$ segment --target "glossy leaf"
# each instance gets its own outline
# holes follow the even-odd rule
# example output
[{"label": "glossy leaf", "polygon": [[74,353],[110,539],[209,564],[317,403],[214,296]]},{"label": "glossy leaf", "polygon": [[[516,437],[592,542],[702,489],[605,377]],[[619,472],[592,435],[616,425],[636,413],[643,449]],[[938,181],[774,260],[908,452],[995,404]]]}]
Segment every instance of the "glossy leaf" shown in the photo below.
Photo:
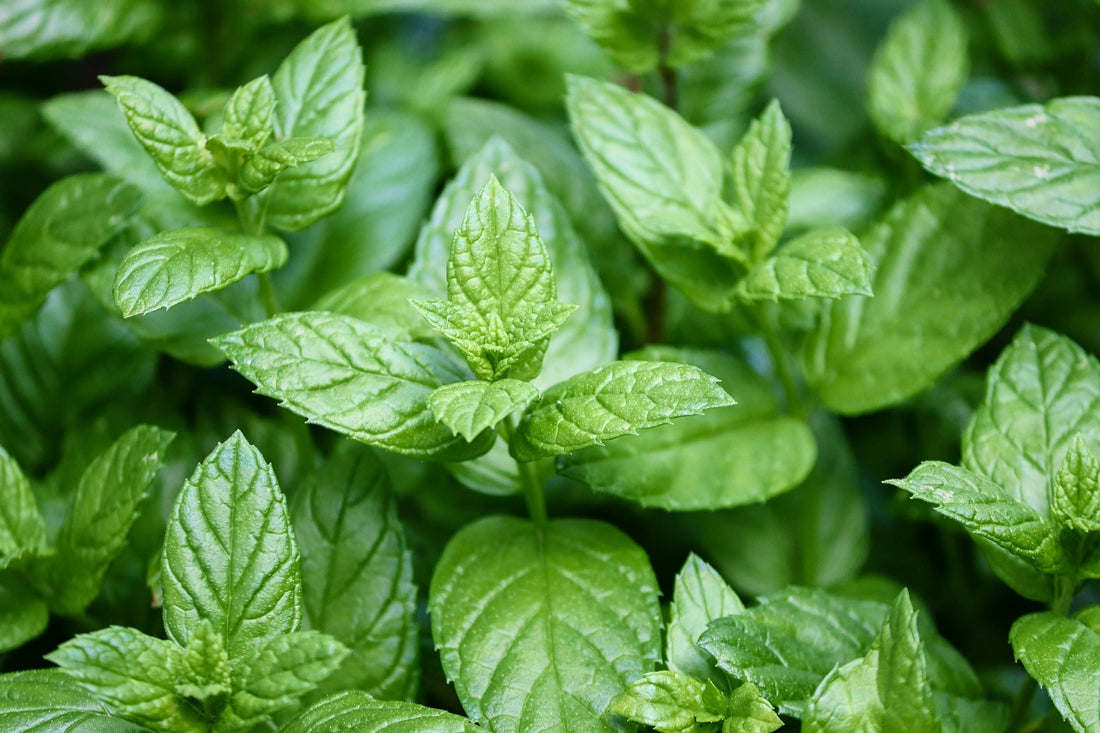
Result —
[{"label": "glossy leaf", "polygon": [[870,279],[871,269],[866,253],[854,235],[843,229],[821,229],[809,232],[781,246],[777,252],[753,267],[737,287],[738,296],[745,301],[792,299],[811,297],[837,298],[847,295],[872,296]]},{"label": "glossy leaf", "polygon": [[783,722],[772,707],[761,695],[755,685],[747,682],[740,685],[730,696],[728,706],[728,718],[723,722],[722,733],[770,733],[783,727]]},{"label": "glossy leaf", "polygon": [[360,691],[350,690],[335,695],[309,708],[280,729],[284,733],[313,733],[318,730],[351,731],[358,733],[474,733],[480,729],[464,718],[447,712],[407,702],[380,700]]},{"label": "glossy leaf", "polygon": [[296,137],[282,140],[259,150],[246,158],[239,171],[238,182],[243,191],[250,194],[258,192],[270,186],[279,174],[301,165],[318,159],[335,151],[335,144],[327,138],[309,137]]},{"label": "glossy leaf", "polygon": [[648,726],[660,733],[691,733],[697,730],[697,724],[721,721],[725,717],[726,699],[722,692],[709,681],[705,683],[679,672],[664,670],[647,673],[630,683],[620,696],[616,698],[609,709],[610,713],[622,716],[633,722]]},{"label": "glossy leaf", "polygon": [[1082,533],[1100,531],[1100,464],[1089,450],[1079,433],[1065,454],[1065,459],[1052,484],[1051,505],[1051,517],[1060,524]]},{"label": "glossy leaf", "polygon": [[149,730],[131,722],[112,716],[99,700],[60,670],[34,670],[0,675],[0,723],[5,729],[22,733],[54,733],[58,731],[78,730],[82,733],[138,733]]},{"label": "glossy leaf", "polygon": [[739,597],[709,564],[692,554],[688,558],[675,580],[670,616],[666,632],[666,659],[669,669],[702,680],[709,678],[725,690],[729,682],[715,671],[712,659],[699,649],[696,643],[711,621],[741,612],[744,607]]},{"label": "glossy leaf", "polygon": [[1091,732],[1100,728],[1100,633],[1077,620],[1060,617],[1056,614],[1049,612],[1026,615],[1016,621],[1011,628],[1010,638],[1015,655],[1030,675],[1046,689],[1054,705],[1068,723],[1079,733]]},{"label": "glossy leaf", "polygon": [[437,388],[429,396],[429,405],[436,419],[467,440],[472,440],[484,430],[494,428],[500,422],[538,397],[538,390],[530,383],[512,379],[504,379],[492,383],[477,381],[458,382]]},{"label": "glossy leaf", "polygon": [[791,129],[777,101],[773,101],[751,125],[734,150],[731,159],[732,185],[732,203],[748,222],[752,230],[746,237],[746,248],[753,262],[758,262],[768,255],[779,241],[786,221],[790,194],[790,181]]}]

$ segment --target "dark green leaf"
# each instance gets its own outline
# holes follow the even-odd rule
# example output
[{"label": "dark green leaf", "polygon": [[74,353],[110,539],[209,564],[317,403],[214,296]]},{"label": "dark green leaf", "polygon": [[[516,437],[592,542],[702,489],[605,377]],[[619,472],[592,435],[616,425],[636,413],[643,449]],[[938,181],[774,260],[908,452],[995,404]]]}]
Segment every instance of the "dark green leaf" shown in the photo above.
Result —
[{"label": "dark green leaf", "polygon": [[82,733],[138,733],[147,729],[109,714],[102,703],[67,675],[58,670],[37,670],[0,675],[0,725],[6,730],[21,733],[60,733],[66,731],[78,731]]},{"label": "dark green leaf", "polygon": [[1076,619],[1068,619],[1048,612],[1026,615],[1013,624],[1010,635],[1014,653],[1029,673],[1046,689],[1054,705],[1073,729],[1081,733],[1100,730],[1100,634]]},{"label": "dark green leaf", "polygon": [[11,561],[23,556],[40,554],[46,550],[48,543],[45,521],[40,511],[29,481],[13,458],[0,445],[0,569],[6,567]]},{"label": "dark green leaf", "polygon": [[[0,652],[16,649],[28,641],[37,637],[46,630],[49,620],[49,608],[45,600],[17,574],[0,571]],[[0,721],[3,721],[3,710],[0,706]]]}]

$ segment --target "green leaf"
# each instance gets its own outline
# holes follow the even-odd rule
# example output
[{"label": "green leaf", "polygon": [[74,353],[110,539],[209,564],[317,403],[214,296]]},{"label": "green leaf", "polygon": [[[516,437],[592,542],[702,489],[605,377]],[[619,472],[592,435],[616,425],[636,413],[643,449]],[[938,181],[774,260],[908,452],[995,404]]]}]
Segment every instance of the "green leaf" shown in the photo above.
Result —
[{"label": "green leaf", "polygon": [[196,713],[184,699],[177,697],[175,674],[169,667],[169,661],[177,651],[175,645],[168,641],[152,637],[130,628],[111,626],[95,632],[77,635],[46,656],[97,698],[128,719],[161,730],[195,731],[199,729]]},{"label": "green leaf", "polygon": [[946,0],[920,0],[894,22],[876,52],[868,75],[867,108],[872,122],[880,133],[901,144],[909,143],[919,138],[923,133],[941,123],[951,110],[966,81],[969,69],[966,27]]},{"label": "green leaf", "polygon": [[1071,231],[1095,235],[1100,233],[1100,211],[1092,195],[1100,176],[1100,158],[1096,152],[1099,143],[1100,99],[1093,97],[1067,97],[1053,100],[1046,105],[1027,105],[964,117],[944,127],[930,131],[909,148],[922,165],[934,174],[948,178],[963,191],[1036,220]]},{"label": "green leaf", "polygon": [[895,404],[917,393],[991,337],[1038,282],[1058,239],[1055,231],[1031,224],[1005,211],[981,203],[943,184],[926,188],[897,204],[862,241],[874,269],[870,287],[881,296],[873,298],[849,297],[833,302],[822,312],[820,324],[809,341],[804,357],[808,380],[826,405],[843,414],[861,414]]},{"label": "green leaf", "polygon": [[746,277],[738,283],[737,294],[744,301],[791,299],[811,297],[836,298],[847,295],[872,295],[870,279],[871,269],[867,256],[856,237],[846,230],[829,228],[814,230],[783,245],[776,254],[764,260],[750,270]]},{"label": "green leaf", "polygon": [[302,137],[329,138],[335,147],[333,152],[315,161],[284,171],[267,195],[267,223],[279,229],[293,231],[302,229],[336,209],[343,202],[345,188],[356,162],[363,127],[365,94],[363,90],[364,69],[359,46],[349,20],[345,17],[321,27],[300,43],[284,60],[272,78],[276,102],[275,113],[275,137],[279,140]]},{"label": "green leaf", "polygon": [[250,274],[268,272],[281,266],[287,259],[286,244],[276,236],[246,236],[215,228],[201,227],[178,229],[157,234],[134,247],[127,255],[118,269],[114,291],[116,303],[125,317],[145,314],[160,309],[166,309],[202,294],[222,289]]},{"label": "green leaf", "polygon": [[588,731],[610,729],[602,718],[610,702],[625,689],[627,682],[652,669],[660,654],[660,612],[657,603],[657,583],[644,552],[614,527],[592,520],[556,520],[542,527],[511,517],[489,517],[466,526],[451,539],[435,569],[429,595],[433,636],[439,648],[443,666],[470,718],[500,733],[524,730]]},{"label": "green leaf", "polygon": [[1100,464],[1089,450],[1079,433],[1066,453],[1065,459],[1052,484],[1051,507],[1052,518],[1061,525],[1083,533],[1100,531]]},{"label": "green leaf", "polygon": [[4,729],[21,733],[56,733],[60,731],[79,731],[83,733],[139,733],[147,729],[109,714],[99,700],[60,670],[35,670],[0,675],[0,724]]},{"label": "green leaf", "polygon": [[138,517],[138,509],[164,459],[164,453],[174,434],[151,426],[138,425],[121,436],[89,465],[80,478],[71,506],[62,523],[56,539],[57,553],[50,563],[52,585],[55,590],[49,604],[57,614],[75,614],[84,610],[98,594],[109,565],[124,547],[131,527]]},{"label": "green leaf", "polygon": [[45,552],[48,542],[45,521],[40,511],[29,481],[13,458],[0,445],[0,569],[6,567],[11,561],[26,555],[37,555]]},{"label": "green leaf", "polygon": [[674,112],[646,95],[632,93],[617,85],[570,76],[567,103],[573,132],[622,228],[658,273],[704,310],[727,310],[734,285],[743,274],[747,256],[732,243],[748,226],[722,199],[723,169],[721,157],[713,143]]},{"label": "green leaf", "polygon": [[777,101],[773,100],[759,117],[753,122],[732,153],[731,161],[732,183],[732,202],[753,229],[747,236],[747,250],[752,262],[760,262],[779,242],[786,220],[790,195],[791,128]]},{"label": "green leaf", "polygon": [[[0,569],[0,653],[15,649],[46,631],[49,620],[49,608],[45,600],[25,580],[15,573],[6,573]],[[3,713],[0,707],[0,721]]]},{"label": "green leaf", "polygon": [[648,726],[661,733],[694,733],[699,723],[718,722],[725,718],[726,700],[722,692],[709,681],[705,683],[684,674],[668,670],[647,673],[629,683],[624,691],[612,703],[607,712],[625,717],[630,721]]},{"label": "green leaf", "polygon": [[352,731],[359,733],[476,733],[479,729],[464,718],[450,713],[403,701],[379,700],[359,690],[349,690],[330,697],[306,710],[290,722],[280,728],[283,733],[314,733],[319,730]]},{"label": "green leaf", "polygon": [[17,0],[6,4],[0,23],[0,48],[4,49],[4,58],[12,60],[22,59],[40,61],[55,59],[77,59],[94,50],[110,48],[129,42],[141,42],[153,36],[161,24],[167,9],[152,0],[103,0],[92,5],[64,0]]},{"label": "green leaf", "polygon": [[549,389],[525,411],[510,446],[511,453],[520,461],[565,454],[621,436],[670,422],[673,418],[701,413],[707,409],[736,404],[719,385],[718,379],[693,366],[670,362],[618,361],[578,375]]},{"label": "green leaf", "polygon": [[275,94],[269,77],[265,74],[236,89],[226,104],[223,112],[222,133],[227,138],[243,140],[258,150],[262,146],[274,129]]},{"label": "green leaf", "polygon": [[381,329],[390,331],[400,340],[427,340],[435,336],[435,332],[411,305],[409,301],[429,298],[433,293],[415,280],[388,272],[379,272],[355,280],[340,288],[330,292],[316,302],[315,309],[330,311],[346,315],[371,324]]},{"label": "green leaf", "polygon": [[302,586],[306,626],[334,636],[352,650],[337,673],[317,690],[333,692],[353,686],[384,698],[408,698],[414,695],[418,676],[417,657],[418,625],[415,618],[417,591],[412,579],[412,561],[398,517],[390,480],[381,463],[369,450],[362,449],[338,451],[297,490],[292,505],[293,526],[302,552]]},{"label": "green leaf", "polygon": [[722,733],[771,733],[783,726],[783,722],[753,684],[747,682],[740,685],[730,696],[728,704],[728,718],[723,722]]},{"label": "green leaf", "polygon": [[720,575],[708,564],[692,553],[676,577],[666,636],[666,658],[669,669],[702,680],[711,679],[724,689],[728,688],[728,681],[714,669],[713,661],[698,648],[696,642],[712,620],[736,614],[745,609],[741,600]]},{"label": "green leaf", "polygon": [[252,194],[260,191],[271,185],[279,174],[303,164],[316,160],[335,151],[335,145],[330,139],[315,137],[295,137],[280,141],[259,150],[254,154],[246,158],[239,171],[238,184],[245,193]]},{"label": "green leaf", "polygon": [[1100,730],[1100,634],[1076,619],[1068,619],[1049,612],[1025,615],[1012,625],[1010,637],[1014,652],[1029,674],[1046,689],[1054,705],[1074,730],[1084,733]]},{"label": "green leaf", "polygon": [[516,411],[525,407],[539,396],[538,389],[529,383],[513,379],[504,379],[491,383],[480,381],[457,382],[437,388],[429,396],[429,405],[436,419],[469,441],[485,430],[493,428]]},{"label": "green leaf", "polygon": [[205,138],[191,114],[173,95],[154,83],[134,76],[100,76],[101,80],[109,93],[114,97],[125,115],[131,130],[150,156],[166,180],[181,193],[196,204],[204,205],[225,197],[226,174],[216,164],[211,154],[205,147]]},{"label": "green leaf", "polygon": [[788,233],[800,232],[819,227],[842,227],[850,230],[864,231],[866,225],[881,208],[886,191],[886,183],[881,177],[826,167],[799,168],[791,174],[789,205],[786,227]]},{"label": "green leaf", "polygon": [[836,668],[822,681],[808,707],[803,720],[803,729],[810,733],[844,730],[872,730],[887,733],[937,733],[941,731],[928,678],[922,640],[918,633],[915,612],[907,592],[903,590],[894,603],[880,631],[863,657]]},{"label": "green leaf", "polygon": [[466,377],[443,352],[429,345],[396,341],[384,331],[350,317],[324,312],[284,314],[212,341],[232,360],[236,369],[259,386],[257,392],[280,399],[283,405],[317,423],[376,447],[412,456],[457,460],[485,452],[495,436],[489,434],[470,444],[435,421],[427,404],[428,394],[437,387]]},{"label": "green leaf", "polygon": [[184,484],[172,512],[165,539],[163,567],[164,621],[168,638],[185,647],[200,621],[206,619],[219,631],[230,658],[241,657],[259,644],[297,630],[301,622],[301,598],[298,549],[291,533],[286,504],[271,467],[239,431],[217,446]]},{"label": "green leaf", "polygon": [[175,689],[177,694],[197,702],[203,707],[220,708],[231,691],[232,683],[230,674],[229,657],[221,633],[208,619],[200,619],[189,637],[185,648],[173,646],[174,655],[170,658],[169,667],[175,675]]},{"label": "green leaf", "polygon": [[693,364],[722,379],[722,388],[738,400],[738,405],[711,410],[704,415],[684,417],[667,426],[617,438],[602,446],[592,446],[559,459],[559,471],[600,491],[630,499],[646,506],[655,506],[674,511],[721,508],[758,502],[794,487],[812,469],[816,452],[813,436],[803,421],[788,415],[781,415],[770,385],[743,362],[718,353],[665,347],[649,347],[628,357]]}]

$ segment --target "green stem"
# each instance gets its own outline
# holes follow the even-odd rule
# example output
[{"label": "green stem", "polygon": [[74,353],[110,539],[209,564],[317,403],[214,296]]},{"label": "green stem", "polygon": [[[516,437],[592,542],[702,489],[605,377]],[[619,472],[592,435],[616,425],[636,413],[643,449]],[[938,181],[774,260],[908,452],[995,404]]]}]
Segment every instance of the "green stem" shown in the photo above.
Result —
[{"label": "green stem", "polygon": [[760,307],[755,307],[752,311],[772,360],[777,375],[781,383],[789,411],[800,416],[805,417],[807,413],[807,407],[803,402],[796,385],[787,354],[775,330],[766,315],[762,311]]},{"label": "green stem", "polygon": [[[517,467],[530,519],[540,528],[544,527],[548,520],[543,484],[535,463],[516,460]],[[511,444],[515,431],[515,424],[510,417],[500,423],[499,432],[505,441]]]},{"label": "green stem", "polygon": [[272,318],[280,312],[280,308],[278,302],[271,279],[267,272],[257,274],[260,294],[265,311],[268,318]]}]

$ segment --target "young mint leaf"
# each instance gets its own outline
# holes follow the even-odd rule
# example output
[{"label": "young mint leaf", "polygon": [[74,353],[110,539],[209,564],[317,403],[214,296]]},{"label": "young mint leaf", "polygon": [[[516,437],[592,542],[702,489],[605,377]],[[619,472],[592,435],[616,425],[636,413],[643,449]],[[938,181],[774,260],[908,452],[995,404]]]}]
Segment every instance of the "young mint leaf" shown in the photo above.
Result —
[{"label": "young mint leaf", "polygon": [[237,180],[240,189],[247,194],[253,194],[266,188],[272,184],[280,173],[318,159],[335,151],[335,144],[329,138],[309,137],[295,137],[280,141],[259,150],[246,158],[241,166]]},{"label": "young mint leaf", "polygon": [[1063,463],[1052,483],[1051,516],[1059,524],[1082,533],[1100,531],[1100,464],[1089,450],[1082,436],[1078,434],[1068,449]]},{"label": "young mint leaf", "polygon": [[790,182],[791,128],[777,101],[773,100],[759,117],[753,122],[732,153],[731,161],[732,183],[732,203],[749,223],[751,229],[743,242],[751,260],[756,264],[764,259],[780,240],[786,220],[790,194]]},{"label": "young mint leaf", "polygon": [[1073,729],[1081,733],[1094,731],[1100,728],[1100,633],[1076,619],[1067,619],[1050,612],[1025,615],[1012,625],[1010,637],[1014,652],[1029,674],[1046,689],[1054,705]]},{"label": "young mint leaf", "polygon": [[498,423],[537,398],[539,394],[537,388],[529,383],[513,379],[505,379],[494,382],[470,381],[453,383],[436,388],[429,396],[428,401],[433,414],[437,420],[470,442],[484,430],[494,428]]},{"label": "young mint leaf", "polygon": [[185,648],[201,620],[207,620],[222,634],[223,644],[231,659],[244,656],[260,644],[297,630],[301,622],[301,598],[298,549],[291,533],[285,502],[271,467],[238,431],[216,447],[184,484],[171,515],[165,539],[162,576],[165,628],[169,638]]},{"label": "young mint leaf", "polygon": [[837,298],[846,295],[872,295],[870,280],[871,270],[866,253],[855,236],[843,229],[831,228],[814,230],[785,244],[774,254],[753,267],[737,287],[737,295],[744,301],[791,299],[811,297]]},{"label": "young mint leaf", "polygon": [[693,733],[698,730],[698,724],[719,722],[726,716],[726,697],[711,681],[703,682],[681,673],[668,670],[647,673],[629,683],[624,691],[612,703],[607,712],[625,717],[630,721],[648,726],[661,733]]},{"label": "young mint leaf", "polygon": [[197,732],[202,729],[196,711],[183,699],[177,696],[175,676],[167,663],[176,651],[175,645],[168,641],[152,637],[130,628],[112,626],[95,632],[77,635],[46,656],[113,710],[128,719],[161,731]]},{"label": "young mint leaf", "polygon": [[731,290],[747,264],[746,254],[733,244],[749,225],[722,200],[723,166],[719,152],[711,141],[676,114],[650,97],[630,92],[616,85],[578,77],[569,77],[569,92],[566,100],[574,135],[600,183],[601,191],[617,216],[622,229],[664,278],[685,293],[693,302],[707,310],[728,309]]},{"label": "young mint leaf", "polygon": [[744,607],[739,597],[710,565],[691,553],[675,580],[673,597],[666,634],[666,660],[669,669],[702,680],[710,679],[725,691],[729,686],[728,680],[714,668],[712,660],[699,649],[696,642],[711,621],[741,612]]},{"label": "young mint leaf", "polygon": [[287,258],[287,249],[283,240],[275,236],[248,236],[208,227],[178,229],[157,234],[131,249],[118,269],[114,289],[115,300],[124,317],[146,314],[159,309],[166,309],[202,294],[222,289],[252,273],[268,272],[283,265]]},{"label": "young mint leaf", "polygon": [[345,17],[321,27],[300,43],[284,60],[272,78],[275,100],[275,134],[278,141],[301,137],[327,138],[335,145],[334,151],[315,161],[284,171],[267,195],[267,222],[273,227],[290,231],[301,230],[336,209],[343,200],[345,187],[356,162],[363,127],[365,94],[363,90],[364,69],[359,46],[349,20]]},{"label": "young mint leaf", "polygon": [[867,99],[868,113],[877,130],[887,137],[901,144],[913,142],[925,132],[942,122],[950,111],[966,81],[969,69],[966,27],[946,0],[921,0],[895,20],[876,52],[868,76]]},{"label": "young mint leaf", "polygon": [[673,418],[701,413],[705,410],[735,404],[734,400],[719,386],[719,380],[694,366],[670,362],[618,361],[578,375],[549,389],[525,411],[510,446],[511,454],[521,461],[565,454],[621,436],[670,422]]},{"label": "young mint leaf", "polygon": [[46,631],[49,621],[49,608],[46,602],[32,586],[19,573],[0,571],[0,653],[15,649]]},{"label": "young mint leaf", "polygon": [[753,684],[745,682],[730,694],[728,705],[728,718],[723,722],[722,733],[771,733],[783,726],[783,722]]},{"label": "young mint leaf", "polygon": [[410,304],[409,300],[423,300],[431,297],[432,292],[415,280],[386,272],[378,272],[355,280],[336,290],[329,292],[314,304],[315,310],[325,310],[347,315],[393,333],[399,340],[428,340],[434,336],[435,332]]},{"label": "young mint leaf", "polygon": [[164,459],[164,453],[174,434],[151,426],[138,425],[124,434],[90,464],[81,476],[74,497],[56,538],[57,554],[50,560],[51,581],[54,592],[49,605],[58,614],[75,614],[84,610],[99,593],[100,586],[110,564],[123,548],[131,526],[138,517],[138,509]]},{"label": "young mint leaf", "polygon": [[178,99],[155,83],[133,76],[100,76],[101,81],[123,111],[132,132],[151,157],[165,179],[188,199],[199,205],[207,204],[225,197],[226,179],[224,171],[216,165],[212,156],[205,146],[205,138],[193,117]]},{"label": "young mint leaf", "polygon": [[0,728],[21,733],[55,733],[59,731],[79,731],[83,733],[143,733],[148,729],[109,714],[101,701],[60,670],[33,670],[0,675]]},{"label": "young mint leaf", "polygon": [[13,458],[0,445],[0,571],[14,560],[24,556],[42,554],[48,545],[45,521],[40,511],[29,481]]},{"label": "young mint leaf", "polygon": [[261,148],[274,129],[275,94],[269,77],[265,74],[236,89],[226,104],[223,112],[222,133],[225,137],[245,141],[256,149]]},{"label": "young mint leaf", "polygon": [[632,359],[688,363],[720,378],[723,390],[737,396],[738,405],[709,411],[703,415],[684,417],[658,429],[620,437],[602,446],[588,447],[559,459],[559,472],[588,484],[591,488],[648,505],[675,511],[713,509],[759,502],[787,490],[803,480],[814,464],[815,448],[813,436],[803,421],[788,415],[781,415],[771,386],[743,362],[719,353],[666,347],[652,347],[627,355]]},{"label": "young mint leaf", "polygon": [[475,733],[480,730],[466,719],[454,714],[408,702],[377,699],[362,691],[349,690],[330,697],[306,710],[280,729],[281,733],[314,733],[321,730],[344,731],[355,731],[359,733]]},{"label": "young mint leaf", "polygon": [[864,656],[834,669],[822,682],[814,694],[803,718],[803,729],[810,733],[844,730],[909,731],[916,733],[940,733],[941,726],[937,716],[927,673],[923,645],[917,629],[916,613],[907,592],[903,590],[894,603],[881,629]]},{"label": "young mint leaf", "polygon": [[808,380],[826,405],[843,414],[861,414],[894,404],[918,392],[987,340],[1037,284],[1057,243],[1057,233],[970,198],[945,185],[927,187],[897,204],[862,241],[873,267],[872,290],[885,296],[867,300],[854,296],[832,302],[822,313],[819,327],[809,340],[804,359]]},{"label": "young mint leaf", "polygon": [[175,690],[177,694],[198,703],[201,708],[222,708],[232,688],[228,653],[220,631],[208,619],[201,619],[192,631],[185,648],[172,645],[173,656],[168,659],[168,666],[175,676]]},{"label": "young mint leaf", "polygon": [[375,454],[364,448],[338,451],[297,490],[292,503],[293,526],[303,555],[301,567],[305,625],[333,636],[352,650],[337,673],[317,687],[320,693],[354,687],[384,698],[408,698],[414,696],[418,676],[417,657],[416,588],[412,580],[412,560],[397,513],[389,476]]},{"label": "young mint leaf", "polygon": [[487,451],[495,436],[490,433],[469,444],[433,419],[426,399],[432,390],[443,384],[465,379],[463,372],[441,351],[429,345],[394,341],[387,332],[350,317],[324,312],[288,313],[213,340],[244,376],[258,385],[258,392],[282,400],[283,405],[315,422],[376,447],[408,455],[458,461]]},{"label": "young mint leaf", "polygon": [[1045,105],[1027,105],[968,116],[927,133],[910,147],[911,153],[932,173],[949,179],[962,190],[992,203],[1007,207],[1029,218],[1071,231],[1095,235],[1100,233],[1100,212],[1091,193],[1100,177],[1100,158],[1097,154],[1097,123],[1100,119],[1100,99],[1093,97],[1067,97],[1053,100]]}]

